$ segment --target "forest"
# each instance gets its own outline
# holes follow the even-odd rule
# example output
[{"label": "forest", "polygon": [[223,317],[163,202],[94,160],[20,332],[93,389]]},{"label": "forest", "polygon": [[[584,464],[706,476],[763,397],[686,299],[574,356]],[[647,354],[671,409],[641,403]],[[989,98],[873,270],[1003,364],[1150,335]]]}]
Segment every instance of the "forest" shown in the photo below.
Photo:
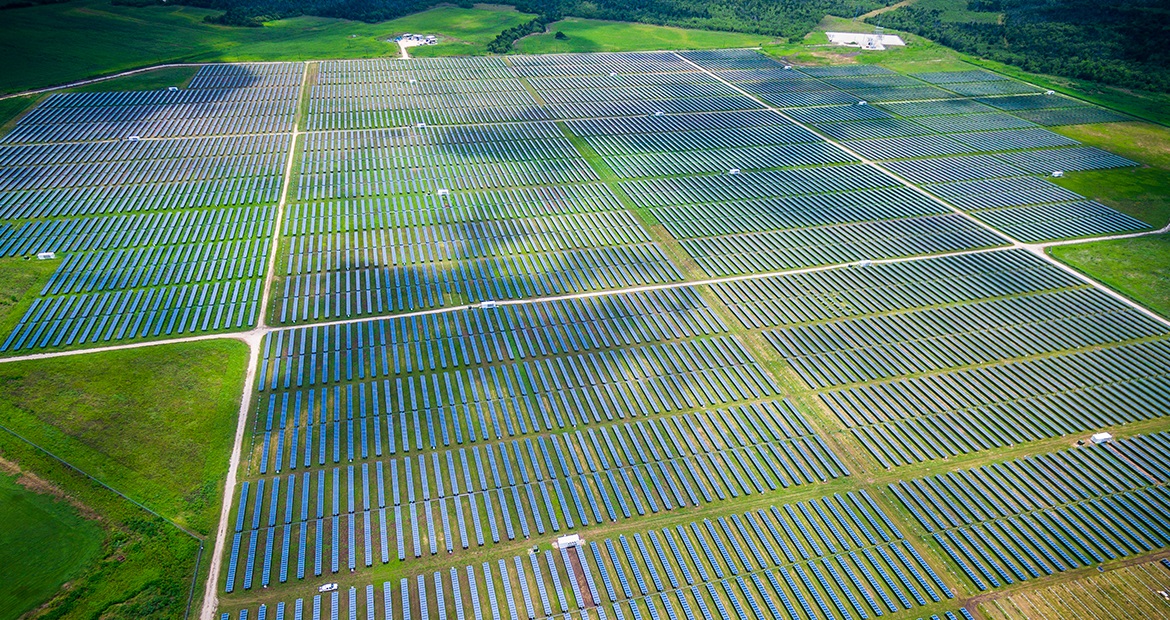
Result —
[{"label": "forest", "polygon": [[1028,71],[1094,81],[1109,85],[1163,92],[1170,91],[1170,4],[1163,0],[1006,0],[954,0],[960,11],[947,10],[949,2],[919,2],[884,13],[870,20],[883,26],[912,32],[966,53],[1017,66]]},{"label": "forest", "polygon": [[[826,14],[855,16],[889,4],[895,0],[645,0],[634,3],[623,0],[519,0],[512,2],[519,10],[540,15],[542,23],[569,16],[743,32],[795,39],[803,36],[813,29]],[[176,0],[184,4],[225,11],[211,19],[217,23],[242,26],[256,26],[273,19],[303,15],[344,18],[370,22],[383,21],[427,9],[436,4],[435,0]],[[152,3],[160,0],[113,0],[118,3],[133,4]],[[458,4],[470,6],[470,0],[461,0]]]}]

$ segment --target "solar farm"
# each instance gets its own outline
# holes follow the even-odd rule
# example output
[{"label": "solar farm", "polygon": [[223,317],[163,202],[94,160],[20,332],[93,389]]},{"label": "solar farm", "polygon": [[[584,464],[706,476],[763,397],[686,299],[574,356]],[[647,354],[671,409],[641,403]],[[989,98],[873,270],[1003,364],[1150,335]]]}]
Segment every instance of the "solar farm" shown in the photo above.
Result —
[{"label": "solar farm", "polygon": [[[0,356],[23,356],[215,338],[242,338],[253,352],[235,460],[197,609],[204,620],[539,620],[798,620],[1027,618],[1023,587],[1170,555],[1170,322],[1048,257],[1048,244],[1151,232],[1151,225],[1052,182],[1064,172],[1133,168],[1140,164],[1054,132],[1057,126],[1130,120],[1116,112],[984,70],[900,73],[874,65],[788,66],[753,49],[206,65],[180,90],[53,93],[0,137],[0,256],[59,261],[51,277],[0,336]],[[1140,572],[1142,582],[1170,589],[1170,567],[1153,562]],[[1119,437],[1098,445],[1087,439],[1104,430]]]}]

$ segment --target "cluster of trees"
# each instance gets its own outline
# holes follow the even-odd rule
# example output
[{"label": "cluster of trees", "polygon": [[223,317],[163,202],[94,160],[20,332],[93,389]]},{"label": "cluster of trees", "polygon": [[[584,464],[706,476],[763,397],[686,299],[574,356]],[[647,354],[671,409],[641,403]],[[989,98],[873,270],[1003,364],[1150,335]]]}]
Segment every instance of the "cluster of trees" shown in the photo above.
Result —
[{"label": "cluster of trees", "polygon": [[[547,24],[553,16],[570,16],[754,33],[794,39],[802,37],[814,28],[826,14],[853,16],[890,4],[896,0],[643,0],[633,3],[626,0],[516,0],[512,3],[521,11],[537,14]],[[268,20],[303,15],[344,18],[370,22],[383,21],[427,9],[436,4],[436,0],[169,0],[175,2],[224,11],[208,20],[220,24],[244,26],[257,26]],[[162,0],[114,0],[118,2],[157,2]],[[461,0],[455,4],[471,7],[471,0]]]},{"label": "cluster of trees", "polygon": [[527,22],[504,30],[491,42],[486,46],[489,52],[502,54],[511,50],[514,42],[519,39],[530,34],[542,32],[546,29],[547,24],[558,19],[555,15],[541,15]]},{"label": "cluster of trees", "polygon": [[[949,16],[934,3],[926,6],[908,5],[880,15],[881,25],[916,33],[958,50],[1019,67],[1029,71],[1089,80],[1116,86],[1166,92],[1170,90],[1170,10],[1163,0],[970,0],[966,4],[967,11],[1002,13],[1003,20],[965,21]],[[955,0],[961,7],[964,0]]]},{"label": "cluster of trees", "polygon": [[531,12],[716,30],[735,31],[798,39],[811,32],[827,13],[851,17],[892,3],[896,0],[643,0],[637,3],[626,0],[516,0],[517,8]]},{"label": "cluster of trees", "polygon": [[[171,2],[224,11],[218,15],[207,17],[208,22],[233,26],[257,27],[268,21],[304,15],[349,19],[372,23],[393,19],[425,10],[435,5],[437,0],[171,0]],[[446,3],[469,8],[473,7],[473,0],[452,0]],[[160,3],[164,0],[113,0],[117,2],[139,2]]]},{"label": "cluster of trees", "polygon": [[0,1],[0,10],[26,8],[41,5],[65,3],[70,0],[11,0],[7,2]]}]

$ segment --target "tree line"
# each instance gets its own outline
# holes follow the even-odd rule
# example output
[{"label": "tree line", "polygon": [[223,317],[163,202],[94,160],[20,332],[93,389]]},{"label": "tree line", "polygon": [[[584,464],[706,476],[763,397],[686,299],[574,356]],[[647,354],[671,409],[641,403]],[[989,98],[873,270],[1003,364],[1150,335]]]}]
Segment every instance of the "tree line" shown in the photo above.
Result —
[{"label": "tree line", "polygon": [[[547,23],[565,16],[637,22],[714,30],[725,30],[797,39],[811,31],[826,14],[853,16],[890,4],[896,0],[640,0],[634,3],[627,0],[517,0],[513,4],[521,11],[539,15],[532,23],[518,26],[521,36],[543,29]],[[207,20],[218,24],[238,26],[260,26],[266,21],[304,15],[350,19],[372,23],[392,19],[425,10],[437,4],[435,0],[169,0],[171,4],[178,3],[223,11]],[[163,0],[112,0],[117,3],[138,5],[155,3]],[[473,6],[470,0],[447,3],[468,7]]]},{"label": "tree line", "polygon": [[915,33],[957,50],[1036,72],[1088,80],[1115,86],[1165,92],[1170,91],[1170,5],[1164,0],[968,0],[965,7],[970,11],[1003,14],[999,24],[952,19],[934,3],[925,7],[909,4],[869,20],[884,26]]}]

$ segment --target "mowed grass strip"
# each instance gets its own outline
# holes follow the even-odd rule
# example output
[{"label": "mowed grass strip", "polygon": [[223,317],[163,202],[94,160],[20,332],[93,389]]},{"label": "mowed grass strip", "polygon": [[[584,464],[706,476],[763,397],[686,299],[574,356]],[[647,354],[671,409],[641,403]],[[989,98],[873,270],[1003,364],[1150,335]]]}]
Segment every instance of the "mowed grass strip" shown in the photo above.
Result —
[{"label": "mowed grass strip", "polygon": [[226,473],[248,353],[242,342],[224,340],[178,344],[0,364],[0,423],[94,477],[183,526],[205,534],[213,529],[220,490]]},{"label": "mowed grass strip", "polygon": [[[742,48],[759,46],[775,39],[771,36],[681,28],[633,23],[576,18],[568,18],[549,25],[545,33],[528,36],[517,41],[514,47],[516,51],[527,54],[688,49]],[[564,33],[565,39],[556,39],[556,32]]]},{"label": "mowed grass strip", "polygon": [[105,533],[97,521],[83,516],[77,508],[52,492],[60,490],[46,488],[43,482],[20,472],[8,463],[0,463],[0,536],[0,620],[13,620],[34,609],[66,583],[75,578],[100,556]]}]

